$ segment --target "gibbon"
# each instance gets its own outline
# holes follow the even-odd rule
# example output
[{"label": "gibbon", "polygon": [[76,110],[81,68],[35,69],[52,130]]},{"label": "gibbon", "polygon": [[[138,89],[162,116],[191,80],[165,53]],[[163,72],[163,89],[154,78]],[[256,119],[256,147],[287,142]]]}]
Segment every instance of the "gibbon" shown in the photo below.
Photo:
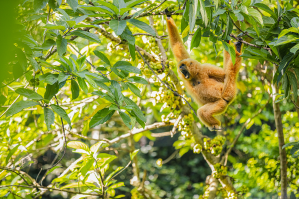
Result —
[{"label": "gibbon", "polygon": [[236,95],[236,80],[241,64],[242,58],[240,57],[242,44],[239,40],[235,45],[235,49],[236,57],[234,65],[228,52],[224,49],[224,67],[222,68],[206,63],[199,63],[198,61],[191,59],[184,46],[184,45],[174,21],[170,16],[167,16],[167,25],[170,43],[174,55],[178,63],[178,72],[179,76],[183,81],[188,93],[190,94],[195,101],[200,107],[197,112],[197,114],[202,123],[206,125],[211,130],[221,130],[221,122],[214,116],[224,113],[229,105],[232,103]]}]

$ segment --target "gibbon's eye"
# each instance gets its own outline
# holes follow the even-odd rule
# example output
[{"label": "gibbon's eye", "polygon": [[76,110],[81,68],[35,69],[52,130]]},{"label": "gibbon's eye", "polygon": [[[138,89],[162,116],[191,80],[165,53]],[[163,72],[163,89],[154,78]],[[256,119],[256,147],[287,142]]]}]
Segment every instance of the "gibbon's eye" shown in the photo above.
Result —
[{"label": "gibbon's eye", "polygon": [[178,68],[180,68],[180,72],[184,75],[186,79],[189,79],[190,77],[190,73],[189,73],[187,68],[185,64],[183,64]]}]

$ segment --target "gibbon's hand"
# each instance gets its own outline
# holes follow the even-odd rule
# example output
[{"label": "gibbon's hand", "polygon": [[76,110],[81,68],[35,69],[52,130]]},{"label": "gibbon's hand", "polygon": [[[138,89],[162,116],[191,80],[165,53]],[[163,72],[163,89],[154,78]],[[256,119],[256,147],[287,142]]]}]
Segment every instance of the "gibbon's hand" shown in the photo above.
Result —
[{"label": "gibbon's hand", "polygon": [[171,12],[168,12],[170,11],[166,8],[164,11],[167,17],[167,19],[170,19],[171,17]]}]

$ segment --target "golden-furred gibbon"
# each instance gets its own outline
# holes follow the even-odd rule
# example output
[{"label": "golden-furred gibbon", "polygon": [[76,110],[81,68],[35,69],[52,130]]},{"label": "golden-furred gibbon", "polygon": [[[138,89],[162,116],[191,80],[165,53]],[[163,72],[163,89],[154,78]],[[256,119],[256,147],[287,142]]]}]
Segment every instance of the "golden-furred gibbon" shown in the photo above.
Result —
[{"label": "golden-furred gibbon", "polygon": [[179,76],[183,81],[188,93],[190,94],[195,101],[200,107],[197,112],[199,119],[211,130],[221,130],[221,122],[214,116],[222,114],[233,101],[236,95],[236,80],[241,64],[242,58],[240,57],[242,44],[240,41],[235,44],[235,51],[236,55],[235,64],[233,64],[229,53],[224,49],[224,67],[222,68],[206,63],[199,63],[198,61],[191,59],[185,48],[181,37],[173,19],[169,16],[167,16],[167,25],[170,43],[174,55],[178,63],[178,72]]}]

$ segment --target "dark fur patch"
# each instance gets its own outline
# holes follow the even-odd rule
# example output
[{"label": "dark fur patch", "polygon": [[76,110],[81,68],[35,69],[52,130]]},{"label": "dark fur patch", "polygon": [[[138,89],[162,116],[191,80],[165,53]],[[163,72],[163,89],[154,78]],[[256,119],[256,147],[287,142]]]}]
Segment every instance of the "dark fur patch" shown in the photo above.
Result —
[{"label": "dark fur patch", "polygon": [[242,42],[241,41],[237,41],[239,42],[235,43],[236,49],[239,53],[241,52]]}]

